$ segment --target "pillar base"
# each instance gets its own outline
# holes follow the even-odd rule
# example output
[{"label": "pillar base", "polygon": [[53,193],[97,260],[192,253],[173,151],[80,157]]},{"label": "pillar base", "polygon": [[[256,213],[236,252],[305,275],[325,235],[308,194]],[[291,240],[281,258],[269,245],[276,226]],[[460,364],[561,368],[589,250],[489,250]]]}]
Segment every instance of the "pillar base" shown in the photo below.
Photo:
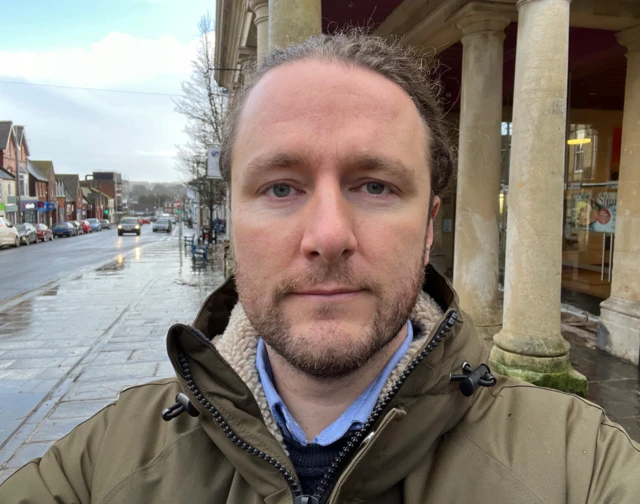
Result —
[{"label": "pillar base", "polygon": [[489,365],[492,370],[500,374],[520,379],[538,386],[550,388],[575,394],[582,397],[586,397],[587,391],[587,378],[575,370],[570,366],[566,371],[559,373],[541,373],[533,371],[505,366],[490,360]]},{"label": "pillar base", "polygon": [[640,358],[640,303],[615,297],[611,297],[600,304],[601,308],[600,320],[597,331],[597,344],[598,348],[626,360],[638,365]]},{"label": "pillar base", "polygon": [[555,389],[576,394],[582,397],[586,397],[587,391],[587,378],[573,369],[569,361],[568,354],[554,357],[542,357],[512,353],[501,348],[496,343],[492,348],[489,361],[490,368],[500,374],[520,379],[536,385]]}]

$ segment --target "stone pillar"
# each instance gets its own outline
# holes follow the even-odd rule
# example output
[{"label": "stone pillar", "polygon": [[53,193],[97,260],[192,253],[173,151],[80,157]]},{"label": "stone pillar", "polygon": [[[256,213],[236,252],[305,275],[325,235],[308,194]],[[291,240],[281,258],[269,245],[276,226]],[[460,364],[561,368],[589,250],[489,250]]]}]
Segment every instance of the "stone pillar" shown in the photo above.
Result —
[{"label": "stone pillar", "polygon": [[640,150],[637,145],[640,134],[640,25],[618,34],[619,42],[628,47],[624,111],[622,134],[622,143],[616,217],[616,228],[614,244],[611,297],[601,304],[601,315],[598,330],[598,347],[639,365],[640,331]]},{"label": "stone pillar", "polygon": [[269,47],[285,47],[289,45],[299,43],[313,36],[322,34],[321,0],[269,0]]},{"label": "stone pillar", "polygon": [[480,334],[486,339],[490,339],[499,331],[502,321],[502,311],[499,305],[499,197],[500,187],[503,54],[504,28],[511,22],[506,16],[483,13],[471,15],[459,21],[458,26],[463,33],[463,52],[456,215],[456,229],[454,259],[454,285],[460,297],[461,305],[471,316]]},{"label": "stone pillar", "polygon": [[514,95],[513,124],[509,188],[503,328],[495,337],[490,359],[492,368],[499,373],[517,377],[533,383],[586,395],[587,379],[572,369],[569,360],[569,345],[561,335],[561,312],[562,230],[568,60],[568,43],[570,0],[518,0],[517,5],[519,12]]},{"label": "stone pillar", "polygon": [[269,25],[268,21],[269,17],[269,4],[268,0],[249,0],[249,5],[255,16],[254,22],[256,27],[257,35],[257,58],[259,62],[269,50]]}]

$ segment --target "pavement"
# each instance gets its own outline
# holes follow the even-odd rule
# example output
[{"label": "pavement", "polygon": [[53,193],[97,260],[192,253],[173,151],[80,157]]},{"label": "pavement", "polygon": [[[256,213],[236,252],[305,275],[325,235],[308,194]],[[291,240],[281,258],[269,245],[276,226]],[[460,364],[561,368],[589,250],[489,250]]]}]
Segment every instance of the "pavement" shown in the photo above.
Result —
[{"label": "pavement", "polygon": [[[171,236],[163,235],[152,243],[139,244],[127,253],[116,252],[114,260],[0,304],[0,482],[31,459],[42,455],[52,443],[115,399],[121,390],[134,385],[173,375],[174,371],[166,355],[165,339],[168,328],[176,322],[192,323],[203,301],[223,280],[223,265],[215,253],[208,263],[193,261],[181,244],[176,230]],[[52,243],[17,249],[23,251],[57,244]],[[125,236],[121,244],[130,239],[133,244],[137,238]]]},{"label": "pavement", "polygon": [[[113,260],[0,303],[0,482],[31,459],[41,456],[54,442],[116,398],[124,388],[175,374],[165,352],[165,339],[168,328],[176,322],[191,323],[205,297],[223,281],[223,266],[219,252],[212,254],[208,263],[193,261],[180,243],[176,229],[172,235],[150,236],[149,242],[116,241],[110,252]],[[589,378],[589,399],[603,406],[612,419],[622,424],[634,439],[640,440],[640,376],[636,367],[596,349],[592,323],[574,316],[563,315],[563,333],[572,345],[571,356],[574,367]],[[128,245],[135,245],[127,252],[123,251]]]}]

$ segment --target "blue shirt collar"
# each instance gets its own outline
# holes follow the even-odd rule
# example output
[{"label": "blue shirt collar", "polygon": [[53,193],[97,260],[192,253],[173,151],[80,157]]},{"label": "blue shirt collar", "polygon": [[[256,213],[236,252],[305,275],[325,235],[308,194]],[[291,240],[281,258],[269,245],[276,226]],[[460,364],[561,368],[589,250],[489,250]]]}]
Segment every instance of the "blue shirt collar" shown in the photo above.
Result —
[{"label": "blue shirt collar", "polygon": [[[341,438],[350,430],[357,430],[367,421],[390,374],[401,359],[406,355],[413,340],[413,331],[412,324],[408,320],[406,338],[380,374],[367,388],[347,409],[338,419],[328,426],[310,442],[323,446],[328,446]],[[271,411],[284,434],[302,445],[310,444],[306,439],[303,431],[291,414],[278,393],[274,385],[272,371],[264,341],[260,337],[257,349],[256,364],[260,379]]]}]

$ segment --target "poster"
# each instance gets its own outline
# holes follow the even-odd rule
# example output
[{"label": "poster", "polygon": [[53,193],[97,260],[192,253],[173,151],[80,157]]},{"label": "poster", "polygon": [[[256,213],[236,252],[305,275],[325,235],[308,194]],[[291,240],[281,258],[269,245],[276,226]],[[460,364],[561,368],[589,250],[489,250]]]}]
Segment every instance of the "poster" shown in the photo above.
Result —
[{"label": "poster", "polygon": [[617,192],[604,192],[582,193],[575,195],[573,207],[575,211],[576,222],[578,229],[587,229],[594,232],[615,233]]}]

